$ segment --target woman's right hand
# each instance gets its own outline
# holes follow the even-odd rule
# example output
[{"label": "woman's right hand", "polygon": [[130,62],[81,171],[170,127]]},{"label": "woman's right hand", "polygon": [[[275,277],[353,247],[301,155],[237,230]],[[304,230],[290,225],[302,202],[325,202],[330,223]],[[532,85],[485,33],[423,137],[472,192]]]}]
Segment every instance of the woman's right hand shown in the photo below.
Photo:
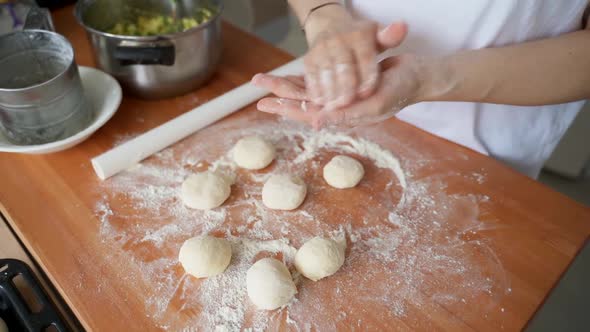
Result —
[{"label": "woman's right hand", "polygon": [[377,34],[384,34],[386,39],[402,40],[408,30],[404,24],[391,25],[378,32],[379,27],[377,23],[354,18],[340,5],[331,5],[319,9],[311,13],[305,24],[306,35],[310,49],[304,58],[306,90],[309,98],[317,105],[323,105],[327,110],[335,109],[349,105],[356,99],[365,99],[374,93],[379,83],[380,75],[379,65],[376,58],[382,48]]}]

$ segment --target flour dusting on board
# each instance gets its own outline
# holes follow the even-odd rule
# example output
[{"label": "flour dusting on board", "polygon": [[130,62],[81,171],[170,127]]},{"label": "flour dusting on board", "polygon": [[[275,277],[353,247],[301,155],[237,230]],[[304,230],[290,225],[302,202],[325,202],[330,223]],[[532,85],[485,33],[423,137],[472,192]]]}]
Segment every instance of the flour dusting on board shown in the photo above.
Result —
[{"label": "flour dusting on board", "polygon": [[[401,164],[391,152],[383,149],[360,130],[353,134],[314,132],[292,124],[253,119],[249,114],[204,130],[160,153],[137,166],[104,182],[99,189],[102,196],[95,209],[100,225],[100,237],[104,244],[129,259],[128,267],[121,272],[126,282],[146,284],[146,314],[161,328],[172,330],[207,330],[236,331],[247,328],[258,330],[281,328],[300,330],[334,330],[344,327],[358,327],[362,329],[381,329],[396,321],[413,328],[434,328],[429,320],[407,320],[411,313],[442,315],[448,310],[470,312],[474,306],[492,306],[505,294],[510,285],[503,269],[493,251],[477,233],[485,225],[478,219],[480,206],[485,197],[447,193],[444,178],[414,176],[424,164],[403,160]],[[258,258],[272,256],[287,262],[299,288],[295,299],[284,308],[274,311],[258,311],[248,300],[245,283],[246,271]],[[211,278],[198,279],[185,275],[177,260],[178,249],[186,239],[201,234],[223,236],[232,242],[233,259],[225,273]],[[297,248],[314,236],[345,238],[347,243],[346,260],[341,270],[329,278],[313,282],[298,275],[292,263]],[[235,178],[230,199],[220,208],[209,211],[192,210],[183,206],[179,196],[179,188],[184,178],[193,172],[212,168],[225,172]],[[289,172],[302,176],[308,184],[309,192],[304,204],[295,211],[271,211],[261,204],[261,187],[267,178],[275,172]],[[277,145],[278,157],[267,169],[255,172],[237,169],[230,160],[230,150],[239,138],[255,133],[271,140]],[[366,168],[366,176],[355,189],[340,190],[329,187],[321,177],[323,165],[339,152],[359,159]],[[476,174],[478,182],[486,180],[483,175]]]}]

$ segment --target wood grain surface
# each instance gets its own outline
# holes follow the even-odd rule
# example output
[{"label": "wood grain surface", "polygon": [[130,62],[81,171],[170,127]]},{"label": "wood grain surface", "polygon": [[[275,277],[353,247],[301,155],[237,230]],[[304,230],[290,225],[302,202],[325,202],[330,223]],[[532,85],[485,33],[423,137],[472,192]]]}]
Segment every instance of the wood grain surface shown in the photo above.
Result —
[{"label": "wood grain surface", "polygon": [[[0,208],[15,231],[87,330],[106,331],[138,331],[157,330],[162,327],[146,308],[145,292],[149,285],[121,280],[120,267],[128,262],[115,246],[105,257],[105,240],[100,233],[100,217],[96,212],[96,204],[103,196],[97,189],[101,185],[90,164],[90,158],[107,150],[123,137],[143,132],[247,81],[257,72],[267,71],[290,60],[290,56],[228,24],[224,24],[224,50],[222,62],[216,75],[206,86],[186,96],[160,101],[144,101],[126,96],[117,115],[87,141],[66,151],[42,156],[0,154]],[[355,320],[354,310],[361,312],[365,308],[353,308],[353,314],[342,320],[338,327],[363,330],[378,329],[464,330],[511,331],[523,328],[571,262],[590,234],[590,209],[514,171],[492,159],[428,134],[400,121],[393,119],[369,131],[395,138],[378,142],[398,155],[403,165],[416,164],[427,165],[413,169],[412,179],[422,179],[444,174],[445,192],[451,195],[478,195],[487,199],[479,205],[477,219],[484,224],[493,224],[495,228],[472,235],[485,241],[502,267],[503,275],[509,282],[509,288],[502,290],[490,305],[481,306],[476,302],[449,305],[442,301],[433,301],[422,306],[410,305],[403,316],[374,322]],[[70,6],[53,13],[56,28],[72,42],[80,65],[93,66],[89,45],[83,31],[75,22]],[[196,138],[206,142],[224,139],[217,129],[245,118],[272,123],[277,120],[269,116],[256,114],[253,105],[174,147],[174,151],[180,151]],[[362,191],[345,196],[333,196],[341,199],[339,206],[349,206],[352,213],[367,204],[361,198]],[[449,286],[438,283],[436,274],[423,277],[430,290]],[[383,186],[378,175],[369,169],[367,176]],[[318,194],[326,205],[337,204],[328,197]],[[159,254],[152,251],[144,254],[152,259]],[[373,310],[386,312],[389,308],[377,306]],[[472,174],[485,174],[483,182]],[[340,221],[335,218],[327,222],[336,224]],[[279,324],[281,328],[289,329],[289,325]],[[140,218],[133,222],[149,222]],[[185,311],[177,318],[184,319]]]}]

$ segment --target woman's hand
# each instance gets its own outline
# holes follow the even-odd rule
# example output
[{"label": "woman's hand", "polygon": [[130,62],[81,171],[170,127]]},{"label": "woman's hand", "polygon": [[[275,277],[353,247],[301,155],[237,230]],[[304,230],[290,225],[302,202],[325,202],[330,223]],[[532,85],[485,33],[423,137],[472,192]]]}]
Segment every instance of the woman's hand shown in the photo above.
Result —
[{"label": "woman's hand", "polygon": [[333,110],[326,109],[311,100],[307,94],[303,77],[281,77],[264,74],[258,74],[253,79],[254,84],[269,90],[277,96],[261,99],[257,105],[258,109],[264,112],[278,114],[294,120],[306,122],[317,129],[332,126],[345,126],[349,127],[378,122],[393,116],[399,111],[407,106],[422,100],[424,96],[424,89],[427,84],[424,80],[423,63],[424,59],[413,55],[403,55],[384,60],[381,64],[383,70],[381,74],[381,81],[374,94],[367,98],[359,100],[348,106]]},{"label": "woman's hand", "polygon": [[[351,104],[354,100],[366,98],[373,94],[379,84],[380,76],[380,70],[376,58],[380,51],[385,48],[395,47],[404,39],[407,29],[405,24],[393,24],[378,32],[378,23],[354,18],[341,6],[327,6],[312,13],[305,25],[306,35],[310,49],[304,58],[305,72],[305,87],[310,99],[317,105],[323,105],[328,109],[334,109]],[[385,39],[386,45],[382,44],[381,39]]]}]

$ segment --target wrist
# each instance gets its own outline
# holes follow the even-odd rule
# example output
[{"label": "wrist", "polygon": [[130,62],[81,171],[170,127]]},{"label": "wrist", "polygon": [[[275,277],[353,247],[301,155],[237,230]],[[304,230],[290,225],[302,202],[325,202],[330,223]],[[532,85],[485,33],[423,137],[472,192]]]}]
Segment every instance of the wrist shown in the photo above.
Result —
[{"label": "wrist", "polygon": [[321,33],[326,31],[337,25],[346,24],[353,18],[348,11],[341,5],[334,4],[320,8],[310,13],[302,27],[304,29],[307,40],[310,45],[314,42]]},{"label": "wrist", "polygon": [[446,57],[415,56],[414,63],[414,68],[419,84],[419,88],[416,94],[414,103],[433,101],[447,101],[449,97],[457,85],[454,78],[452,67]]}]

